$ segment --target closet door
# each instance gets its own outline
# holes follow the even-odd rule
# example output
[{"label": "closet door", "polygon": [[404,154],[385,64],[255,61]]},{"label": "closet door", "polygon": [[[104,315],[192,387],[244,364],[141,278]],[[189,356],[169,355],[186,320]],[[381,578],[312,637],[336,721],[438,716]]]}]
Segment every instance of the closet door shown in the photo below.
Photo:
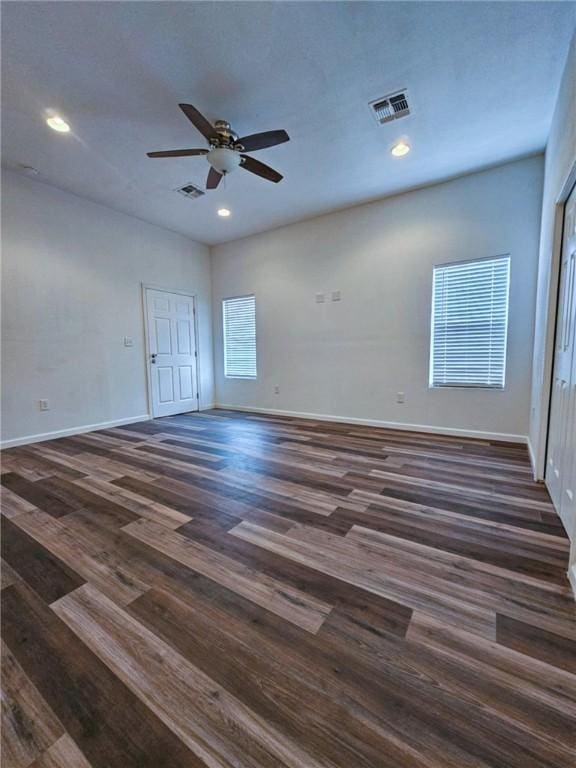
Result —
[{"label": "closet door", "polygon": [[569,535],[573,535],[576,498],[576,355],[575,351],[576,341],[576,187],[566,203],[565,212],[558,310],[548,446],[546,481],[553,502],[560,515]]}]

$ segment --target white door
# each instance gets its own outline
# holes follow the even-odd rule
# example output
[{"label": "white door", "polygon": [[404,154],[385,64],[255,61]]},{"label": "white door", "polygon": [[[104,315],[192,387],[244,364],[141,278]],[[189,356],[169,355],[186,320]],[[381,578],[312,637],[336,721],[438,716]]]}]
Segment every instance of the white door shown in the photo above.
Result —
[{"label": "white door", "polygon": [[576,187],[566,202],[565,210],[556,336],[546,474],[546,483],[553,502],[569,535],[574,532],[576,501],[576,292]]},{"label": "white door", "polygon": [[198,410],[197,361],[194,298],[190,296],[147,288],[146,295],[148,364],[152,402],[152,411],[154,418]]}]

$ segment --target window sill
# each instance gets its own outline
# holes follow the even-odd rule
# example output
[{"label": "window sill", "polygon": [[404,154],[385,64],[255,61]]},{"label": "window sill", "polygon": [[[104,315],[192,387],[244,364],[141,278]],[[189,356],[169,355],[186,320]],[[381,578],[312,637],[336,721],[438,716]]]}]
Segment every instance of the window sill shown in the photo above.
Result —
[{"label": "window sill", "polygon": [[427,387],[431,390],[451,390],[455,389],[462,390],[477,390],[497,392],[504,392],[506,387],[483,385],[455,385],[430,385]]}]

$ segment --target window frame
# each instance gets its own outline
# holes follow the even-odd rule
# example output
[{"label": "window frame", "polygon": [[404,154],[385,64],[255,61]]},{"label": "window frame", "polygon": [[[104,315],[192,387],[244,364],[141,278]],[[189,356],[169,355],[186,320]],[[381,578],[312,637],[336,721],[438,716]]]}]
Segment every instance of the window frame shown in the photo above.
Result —
[{"label": "window frame", "polygon": [[[233,379],[249,381],[254,381],[258,379],[257,344],[257,337],[256,328],[257,324],[256,309],[256,297],[254,293],[239,295],[223,297],[221,301],[222,310],[222,332],[223,354],[223,365],[224,377],[227,379]],[[253,299],[254,307],[254,336],[255,356],[254,375],[244,375],[230,374],[226,372],[227,366],[226,321],[226,302],[231,301],[240,300],[241,299]]]},{"label": "window frame", "polygon": [[[489,256],[450,261],[432,265],[432,281],[430,317],[429,357],[428,376],[428,388],[432,390],[481,390],[487,392],[503,393],[506,389],[508,358],[508,343],[510,312],[511,277],[512,271],[512,256],[510,252],[506,252]],[[506,259],[508,263],[508,280],[506,298],[506,322],[504,334],[504,347],[502,385],[452,383],[448,384],[440,384],[434,383],[434,312],[435,308],[434,295],[435,270],[443,268],[487,261],[495,261],[500,259]]]}]

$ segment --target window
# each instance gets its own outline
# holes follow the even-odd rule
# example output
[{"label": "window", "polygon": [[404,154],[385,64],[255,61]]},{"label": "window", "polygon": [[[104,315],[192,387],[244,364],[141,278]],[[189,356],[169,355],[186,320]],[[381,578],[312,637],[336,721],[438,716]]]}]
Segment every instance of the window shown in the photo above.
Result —
[{"label": "window", "polygon": [[510,256],[492,258],[441,265],[434,268],[433,288],[430,368],[430,387],[470,387],[503,388],[505,382]]},{"label": "window", "polygon": [[225,376],[229,378],[244,378],[251,379],[256,378],[256,334],[255,311],[255,296],[250,296],[223,299],[224,370]]}]

